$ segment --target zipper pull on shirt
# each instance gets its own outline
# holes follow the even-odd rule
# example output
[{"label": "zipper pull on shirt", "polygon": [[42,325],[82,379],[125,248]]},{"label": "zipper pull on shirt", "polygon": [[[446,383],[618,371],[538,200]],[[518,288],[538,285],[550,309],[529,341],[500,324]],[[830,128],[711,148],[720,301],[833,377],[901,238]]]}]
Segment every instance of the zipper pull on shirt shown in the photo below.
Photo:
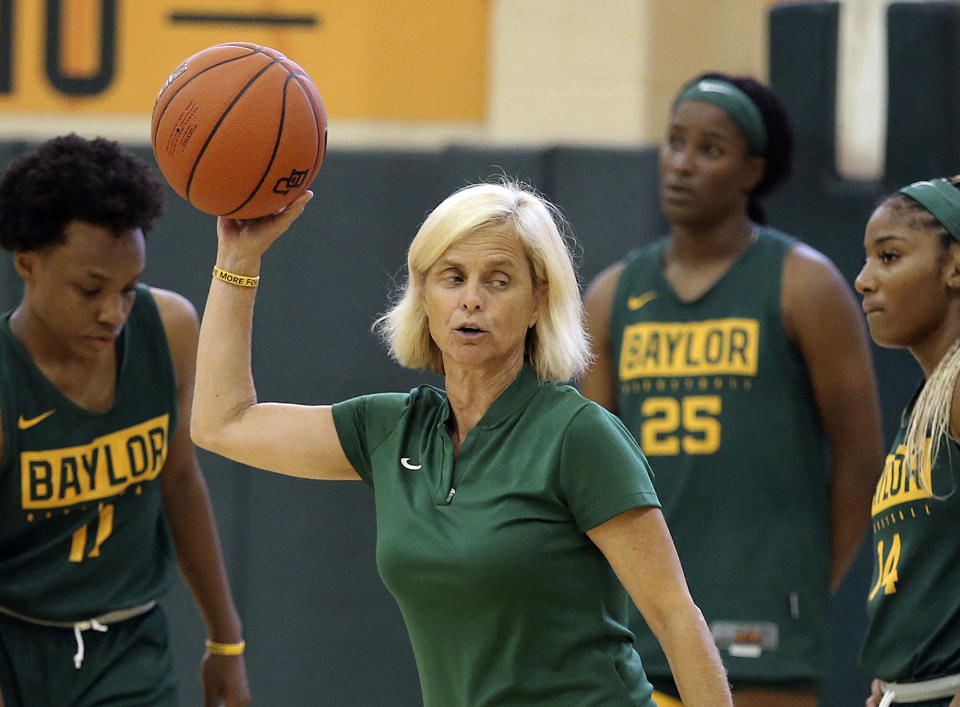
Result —
[{"label": "zipper pull on shirt", "polygon": [[446,503],[449,504],[451,503],[454,496],[456,492],[455,488],[451,487],[448,494],[446,498]]}]

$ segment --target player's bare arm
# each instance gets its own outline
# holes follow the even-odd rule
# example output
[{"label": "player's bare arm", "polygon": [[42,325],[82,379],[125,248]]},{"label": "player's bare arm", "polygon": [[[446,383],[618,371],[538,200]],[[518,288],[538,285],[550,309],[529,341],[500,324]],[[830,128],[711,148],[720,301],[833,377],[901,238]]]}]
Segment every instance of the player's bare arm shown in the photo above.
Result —
[{"label": "player's bare arm", "polygon": [[800,245],[785,259],[782,292],[784,317],[788,335],[799,347],[806,363],[821,420],[829,439],[833,466],[831,478],[830,501],[832,558],[831,565],[831,588],[835,590],[841,582],[855,556],[868,526],[870,501],[883,463],[884,453],[879,403],[868,340],[863,321],[850,289],[839,272],[829,260],[812,248]]},{"label": "player's bare arm", "polygon": [[[178,294],[165,290],[153,289],[169,345],[176,375],[180,420],[171,438],[167,460],[161,473],[164,505],[177,553],[178,564],[191,590],[207,628],[209,639],[218,643],[237,644],[243,640],[242,624],[232,599],[206,483],[200,471],[194,448],[188,436],[198,330],[197,315],[192,305]],[[228,707],[242,707],[251,703],[243,656],[207,655],[204,660],[202,674],[207,705],[216,705],[218,700]]]},{"label": "player's bare arm", "polygon": [[617,289],[624,266],[624,262],[618,262],[602,271],[591,283],[584,298],[585,324],[595,359],[579,386],[582,394],[598,403],[612,412],[616,413],[616,376],[610,344],[610,318]]}]

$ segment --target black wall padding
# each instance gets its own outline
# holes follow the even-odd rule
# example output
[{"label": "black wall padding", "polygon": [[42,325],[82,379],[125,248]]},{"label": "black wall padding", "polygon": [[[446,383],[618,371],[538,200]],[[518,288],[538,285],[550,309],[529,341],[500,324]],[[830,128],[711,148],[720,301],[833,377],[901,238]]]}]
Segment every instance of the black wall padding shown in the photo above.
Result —
[{"label": "black wall padding", "polygon": [[659,206],[659,182],[657,168],[658,151],[657,147],[634,150],[583,147],[572,147],[552,150],[553,197],[570,223],[577,245],[575,252],[581,276],[586,284],[601,270],[634,248],[667,232],[667,227]]},{"label": "black wall padding", "polygon": [[776,4],[769,13],[769,39],[770,83],[791,116],[797,141],[796,170],[799,175],[828,175],[834,173],[835,155],[835,124],[839,3],[834,2]]},{"label": "black wall padding", "polygon": [[935,176],[948,176],[960,172],[960,17],[960,5],[954,2],[932,2],[914,3],[902,2],[889,5],[887,17],[888,54],[888,102],[885,181],[890,191],[914,181]]}]

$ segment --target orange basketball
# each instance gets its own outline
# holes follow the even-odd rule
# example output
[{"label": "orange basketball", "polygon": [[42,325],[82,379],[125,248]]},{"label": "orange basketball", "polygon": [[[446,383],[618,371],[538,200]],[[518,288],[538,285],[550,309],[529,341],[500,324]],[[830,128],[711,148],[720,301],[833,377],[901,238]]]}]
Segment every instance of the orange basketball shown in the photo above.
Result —
[{"label": "orange basketball", "polygon": [[212,46],[190,57],[176,68],[160,91],[153,110],[151,131],[153,151],[161,172],[176,192],[203,212],[240,219],[263,217],[285,207],[308,188],[316,176],[326,151],[327,119],[323,102],[312,80],[300,66],[274,49],[240,41]]}]

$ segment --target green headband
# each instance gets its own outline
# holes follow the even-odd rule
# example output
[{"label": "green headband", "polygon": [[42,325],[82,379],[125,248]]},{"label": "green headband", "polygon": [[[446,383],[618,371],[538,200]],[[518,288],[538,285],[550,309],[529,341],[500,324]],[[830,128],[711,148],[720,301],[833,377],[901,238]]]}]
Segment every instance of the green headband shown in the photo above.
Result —
[{"label": "green headband", "polygon": [[724,110],[737,127],[745,139],[752,155],[763,155],[767,145],[767,133],[763,118],[757,106],[743,91],[727,81],[716,79],[703,79],[685,89],[677,99],[677,104],[689,100],[697,100],[709,102]]},{"label": "green headband", "polygon": [[919,181],[902,188],[899,192],[911,197],[924,207],[942,224],[955,240],[960,241],[960,191],[943,178],[929,181]]}]

